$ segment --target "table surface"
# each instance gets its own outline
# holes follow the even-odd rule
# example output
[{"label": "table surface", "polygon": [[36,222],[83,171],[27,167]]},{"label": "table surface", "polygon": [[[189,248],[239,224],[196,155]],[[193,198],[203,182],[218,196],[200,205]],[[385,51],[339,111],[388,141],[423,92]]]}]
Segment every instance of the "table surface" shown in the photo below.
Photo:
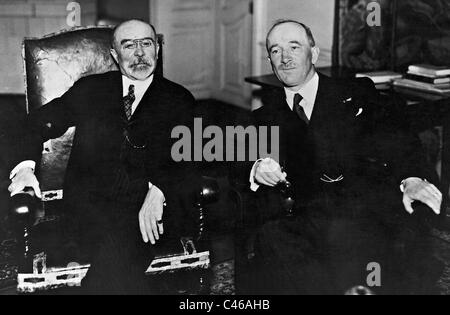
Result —
[{"label": "table surface", "polygon": [[[421,91],[407,88],[393,87],[387,91],[393,91],[405,97],[407,100],[412,102],[417,101],[427,101],[432,102],[450,100],[450,95],[428,93]],[[265,75],[248,77],[244,79],[248,83],[258,85],[264,88],[282,88],[283,86],[276,76],[273,74],[267,74]],[[326,67],[322,68],[317,68],[317,71],[322,74],[332,77],[339,78],[354,78],[356,71],[350,69],[330,67]]]}]

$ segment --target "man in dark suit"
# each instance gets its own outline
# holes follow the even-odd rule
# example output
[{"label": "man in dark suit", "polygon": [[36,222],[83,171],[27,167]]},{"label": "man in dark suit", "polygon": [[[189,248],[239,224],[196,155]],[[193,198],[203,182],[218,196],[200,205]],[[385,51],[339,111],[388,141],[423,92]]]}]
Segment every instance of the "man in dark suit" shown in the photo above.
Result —
[{"label": "man in dark suit", "polygon": [[[280,126],[280,160],[262,159],[254,164],[250,177],[251,188],[256,194],[262,216],[269,220],[263,226],[258,236],[256,258],[257,267],[253,275],[251,293],[303,294],[332,293],[342,294],[352,286],[366,285],[367,267],[372,261],[381,265],[383,286],[378,292],[393,293],[409,285],[398,272],[399,254],[406,261],[420,250],[401,250],[410,239],[417,240],[417,227],[412,202],[423,202],[439,215],[443,194],[431,183],[435,178],[433,172],[428,171],[419,152],[420,144],[402,130],[401,126],[391,126],[390,118],[380,115],[380,97],[370,80],[338,81],[317,73],[314,66],[320,55],[310,28],[296,21],[288,20],[276,23],[267,34],[267,47],[273,71],[284,86],[284,91],[275,91],[267,98],[263,107],[253,112],[257,126]],[[292,183],[296,217],[278,219],[282,211],[278,187],[287,181]],[[403,191],[403,206],[406,211],[400,211]]]},{"label": "man in dark suit", "polygon": [[77,127],[64,185],[64,199],[70,234],[80,236],[81,247],[92,260],[92,267],[82,286],[91,293],[152,293],[151,288],[145,280],[144,273],[154,255],[153,246],[160,238],[166,228],[166,235],[180,235],[191,232],[194,226],[191,210],[194,203],[193,194],[198,176],[190,164],[175,163],[171,156],[171,130],[177,126],[189,126],[193,121],[194,98],[185,88],[155,74],[159,48],[154,27],[136,19],[121,24],[115,29],[111,52],[121,71],[113,72],[82,78],[66,93],[29,115],[25,140],[19,143],[17,163],[21,162],[11,173],[12,184],[9,189],[13,195],[31,186],[40,198],[39,182],[34,174],[35,162],[39,160],[43,141],[60,136],[71,126]]}]

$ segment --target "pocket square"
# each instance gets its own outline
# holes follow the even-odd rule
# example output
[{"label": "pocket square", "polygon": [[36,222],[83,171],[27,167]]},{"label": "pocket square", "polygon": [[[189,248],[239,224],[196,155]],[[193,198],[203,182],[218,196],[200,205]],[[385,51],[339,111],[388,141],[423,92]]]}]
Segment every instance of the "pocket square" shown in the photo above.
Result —
[{"label": "pocket square", "polygon": [[358,113],[357,112],[356,117],[360,116],[363,112],[363,108],[359,108]]},{"label": "pocket square", "polygon": [[344,105],[346,103],[354,101],[353,100],[353,98],[349,98],[343,101]]},{"label": "pocket square", "polygon": [[335,183],[343,181],[345,177],[342,175],[341,175],[335,179],[332,178],[325,174],[324,173],[320,179],[322,182],[329,183]]}]

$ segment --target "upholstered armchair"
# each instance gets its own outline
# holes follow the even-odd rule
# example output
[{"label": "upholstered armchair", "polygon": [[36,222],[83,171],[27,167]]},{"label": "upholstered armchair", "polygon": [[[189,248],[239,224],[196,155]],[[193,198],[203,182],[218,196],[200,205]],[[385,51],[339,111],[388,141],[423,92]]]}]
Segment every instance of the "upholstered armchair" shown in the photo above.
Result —
[{"label": "upholstered armchair", "polygon": [[[57,211],[64,194],[62,190],[65,172],[70,154],[76,127],[71,127],[62,137],[51,140],[44,144],[42,158],[38,173],[43,194],[42,203],[33,202],[32,198],[25,194],[13,198],[12,215],[18,225],[19,251],[23,252],[18,275],[18,292],[31,292],[69,286],[80,286],[82,280],[90,268],[89,261],[85,261],[77,256],[76,249],[73,245],[59,242],[60,222],[61,211]],[[77,28],[49,35],[39,39],[24,39],[23,51],[26,86],[26,97],[28,113],[41,107],[65,93],[78,79],[95,74],[99,74],[118,69],[110,54],[110,45],[113,29],[106,26]],[[196,192],[197,198],[196,205],[191,205],[198,210],[198,234],[188,235],[179,240],[178,248],[165,250],[150,263],[147,271],[143,270],[142,276],[160,276],[181,274],[186,270],[207,270],[210,264],[208,248],[203,238],[205,234],[205,205],[217,199],[218,191],[216,180],[209,178],[203,178],[201,190]],[[190,294],[204,289],[205,280],[200,273],[197,286],[190,285]],[[158,34],[158,41],[160,45],[159,62],[156,72],[162,75],[162,54],[163,36]],[[187,289],[176,287],[178,283],[161,293],[187,293]],[[53,126],[48,126],[47,132],[52,133]],[[59,265],[53,265],[56,260]]]}]

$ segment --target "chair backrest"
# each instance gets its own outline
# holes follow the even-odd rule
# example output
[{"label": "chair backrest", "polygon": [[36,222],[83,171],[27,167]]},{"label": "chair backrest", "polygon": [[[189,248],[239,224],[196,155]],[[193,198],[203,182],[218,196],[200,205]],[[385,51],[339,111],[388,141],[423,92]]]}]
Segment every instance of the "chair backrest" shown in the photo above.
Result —
[{"label": "chair backrest", "polygon": [[[43,106],[52,100],[64,94],[79,79],[90,75],[99,74],[119,69],[110,54],[111,42],[113,27],[107,26],[97,27],[83,27],[71,29],[48,35],[42,38],[26,38],[23,43],[23,52],[26,86],[27,111],[29,112]],[[72,145],[75,128],[70,128],[64,136],[47,143],[44,147],[40,170],[41,175],[40,182],[43,191],[61,192],[66,168]],[[162,49],[163,39],[162,35],[158,35],[158,41],[160,45],[159,60],[156,73],[162,76]]]}]

